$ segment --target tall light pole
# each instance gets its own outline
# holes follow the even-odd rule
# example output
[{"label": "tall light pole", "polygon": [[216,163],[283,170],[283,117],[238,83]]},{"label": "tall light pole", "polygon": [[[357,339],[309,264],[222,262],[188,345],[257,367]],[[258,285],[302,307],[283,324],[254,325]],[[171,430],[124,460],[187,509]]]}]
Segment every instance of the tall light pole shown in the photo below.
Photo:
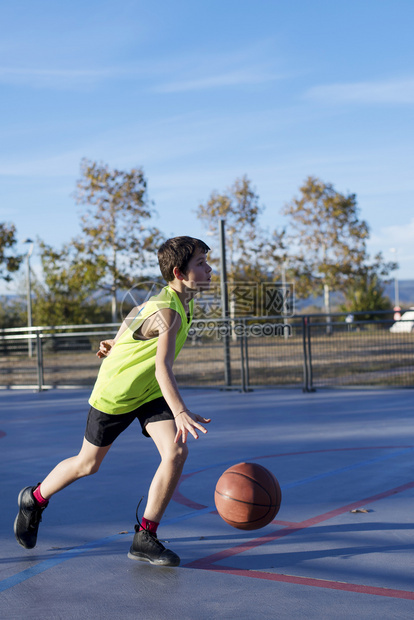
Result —
[{"label": "tall light pole", "polygon": [[[219,223],[220,255],[220,274],[221,290],[222,312],[222,319],[228,319],[229,315],[229,306],[227,282],[226,255],[225,224],[225,220],[220,218]],[[225,332],[223,339],[224,345],[224,360],[225,364],[224,368],[225,382],[226,386],[231,386],[231,370],[230,355],[229,338],[227,330],[229,324],[228,320],[224,320]]]},{"label": "tall light pole", "polygon": [[31,281],[30,262],[30,258],[32,254],[34,246],[34,241],[28,238],[22,243],[30,244],[28,250],[26,257],[27,269],[27,320],[29,336],[28,343],[28,354],[31,359],[33,352],[32,341],[31,337],[32,317],[32,311],[31,288]]},{"label": "tall light pole", "polygon": [[[330,287],[328,283],[324,282],[324,305],[326,316],[326,333],[331,336],[332,332],[332,325],[330,313],[331,313],[330,300]],[[327,249],[325,243],[323,243],[322,248],[323,262],[326,262]]]}]

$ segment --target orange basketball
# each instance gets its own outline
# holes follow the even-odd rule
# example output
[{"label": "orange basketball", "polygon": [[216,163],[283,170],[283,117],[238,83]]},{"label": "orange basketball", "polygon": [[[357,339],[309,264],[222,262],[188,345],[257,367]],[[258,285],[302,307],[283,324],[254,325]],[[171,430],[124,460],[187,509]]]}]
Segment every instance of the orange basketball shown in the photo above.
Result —
[{"label": "orange basketball", "polygon": [[230,467],[222,474],[217,483],[215,491],[215,503],[218,513],[225,522],[238,529],[247,530],[259,529],[270,523],[275,517],[279,510],[282,496],[280,486],[274,475],[267,468],[255,463],[240,463]]}]

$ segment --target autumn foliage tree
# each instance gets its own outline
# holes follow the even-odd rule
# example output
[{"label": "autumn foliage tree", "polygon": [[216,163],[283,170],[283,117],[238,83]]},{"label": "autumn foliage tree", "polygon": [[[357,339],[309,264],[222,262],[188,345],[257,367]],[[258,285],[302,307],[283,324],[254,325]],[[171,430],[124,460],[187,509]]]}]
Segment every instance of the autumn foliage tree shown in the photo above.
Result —
[{"label": "autumn foliage tree", "polygon": [[[258,219],[263,209],[259,197],[247,176],[242,176],[223,192],[213,191],[206,203],[199,205],[196,211],[197,216],[205,225],[212,239],[213,249],[218,249],[219,233],[219,219],[225,219],[227,271],[230,278],[239,278],[255,264],[258,256],[260,232],[258,224]],[[211,261],[217,263],[218,259],[213,257]]]},{"label": "autumn foliage tree", "polygon": [[138,276],[140,270],[152,266],[154,262],[154,254],[162,239],[162,235],[158,229],[149,224],[154,212],[153,206],[147,195],[147,182],[141,168],[134,168],[128,171],[112,169],[107,165],[94,162],[84,159],[81,164],[81,177],[77,184],[76,199],[78,203],[84,205],[87,211],[81,216],[82,239],[76,243],[78,252],[99,266],[99,277],[96,284],[98,289],[103,290],[111,296],[112,304],[112,319],[114,323],[117,319],[117,290],[132,287]]},{"label": "autumn foliage tree", "polygon": [[16,229],[14,224],[0,223],[0,278],[6,281],[10,281],[12,277],[11,274],[17,272],[24,257],[15,253],[13,249],[17,241],[16,236]]},{"label": "autumn foliage tree", "polygon": [[372,259],[368,255],[366,244],[369,237],[368,224],[360,218],[356,195],[352,193],[343,194],[335,190],[334,186],[314,177],[308,177],[300,188],[300,194],[289,202],[282,211],[287,220],[286,229],[264,230],[259,226],[259,217],[263,211],[259,197],[248,178],[244,176],[222,193],[214,191],[206,203],[199,205],[197,215],[205,224],[218,246],[218,219],[224,219],[226,228],[226,248],[229,280],[241,280],[253,282],[265,282],[270,280],[285,283],[293,283],[296,296],[302,298],[324,294],[326,313],[330,314],[330,291],[339,291],[343,293],[349,306],[358,306],[357,299],[368,304],[368,298],[361,293],[366,285],[370,290],[370,304],[386,305],[380,294],[382,280],[396,267],[395,263],[385,263],[380,253]]},{"label": "autumn foliage tree", "polygon": [[298,277],[307,276],[301,280],[301,291],[306,294],[318,294],[324,290],[340,288],[361,266],[366,259],[366,240],[369,234],[367,222],[358,219],[358,208],[355,194],[342,194],[336,191],[332,185],[310,176],[300,188],[300,196],[287,204],[283,211],[283,215],[290,217],[291,243],[291,258],[295,263]]},{"label": "autumn foliage tree", "polygon": [[345,302],[340,307],[341,311],[353,313],[369,312],[369,314],[364,315],[359,314],[357,318],[361,320],[384,319],[384,314],[373,315],[372,312],[390,310],[393,306],[391,300],[385,295],[384,280],[390,270],[396,267],[396,264],[389,263],[384,264],[382,260],[382,255],[380,254],[375,257],[374,262],[370,265],[364,265],[343,290]]},{"label": "autumn foliage tree", "polygon": [[289,217],[290,239],[290,265],[294,271],[297,291],[301,296],[316,295],[324,292],[326,313],[330,311],[329,294],[331,290],[341,290],[362,267],[367,259],[366,244],[369,233],[367,222],[359,219],[357,202],[355,194],[342,194],[336,191],[332,185],[314,177],[308,177],[300,189],[300,196],[292,200],[283,210],[283,214]]},{"label": "autumn foliage tree", "polygon": [[35,299],[33,306],[33,319],[35,325],[47,325],[90,324],[103,321],[110,322],[111,316],[106,314],[105,307],[98,301],[96,293],[98,284],[104,273],[104,264],[83,251],[81,242],[75,240],[56,249],[39,239],[38,244],[42,267],[43,276],[41,281],[34,277],[33,288]]}]

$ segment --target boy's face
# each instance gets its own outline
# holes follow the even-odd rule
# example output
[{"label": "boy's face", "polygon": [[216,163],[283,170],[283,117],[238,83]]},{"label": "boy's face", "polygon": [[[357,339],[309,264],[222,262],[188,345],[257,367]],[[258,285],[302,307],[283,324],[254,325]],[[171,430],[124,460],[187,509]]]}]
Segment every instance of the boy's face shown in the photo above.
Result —
[{"label": "boy's face", "polygon": [[208,263],[206,253],[201,249],[196,251],[194,255],[189,262],[185,274],[182,274],[183,278],[183,283],[189,288],[193,290],[206,290],[210,285],[212,268]]}]

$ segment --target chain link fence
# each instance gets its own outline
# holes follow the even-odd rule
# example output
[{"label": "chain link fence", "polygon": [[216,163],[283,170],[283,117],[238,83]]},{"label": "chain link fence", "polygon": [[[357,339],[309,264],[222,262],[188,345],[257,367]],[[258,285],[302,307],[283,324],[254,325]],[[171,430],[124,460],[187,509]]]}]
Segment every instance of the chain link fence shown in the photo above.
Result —
[{"label": "chain link fence", "polygon": [[[295,316],[284,319],[278,317],[202,320],[195,320],[186,343],[174,365],[175,376],[182,387],[213,387],[246,391],[261,386],[295,387],[308,391],[320,388],[354,386],[414,387],[414,330],[389,331],[394,322],[391,314],[383,313],[382,320],[372,320],[366,311],[358,321],[358,314],[346,323],[344,314]],[[101,340],[114,337],[119,326],[112,324],[94,325],[22,328],[0,330],[0,388],[30,388],[40,390],[53,388],[90,387],[94,384],[101,361],[95,355]]]}]

